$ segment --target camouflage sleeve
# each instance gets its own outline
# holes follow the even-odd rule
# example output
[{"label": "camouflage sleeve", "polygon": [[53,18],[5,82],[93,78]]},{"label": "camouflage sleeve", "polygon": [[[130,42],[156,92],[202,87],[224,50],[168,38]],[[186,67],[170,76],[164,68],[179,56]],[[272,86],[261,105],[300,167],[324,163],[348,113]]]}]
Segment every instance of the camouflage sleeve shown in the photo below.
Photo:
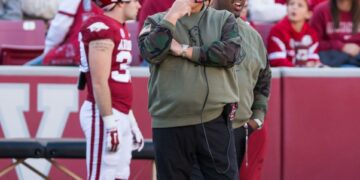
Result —
[{"label": "camouflage sleeve", "polygon": [[198,64],[205,65],[203,66],[223,67],[227,68],[232,67],[235,63],[239,63],[244,59],[241,47],[241,39],[235,17],[232,15],[227,18],[222,30],[221,40],[213,42],[210,46],[193,47],[193,55],[191,60]]},{"label": "camouflage sleeve", "polygon": [[171,42],[173,37],[172,34],[175,30],[175,27],[169,22],[165,20],[161,20],[160,23],[154,22],[156,21],[150,18],[147,18],[141,31],[139,35],[138,44],[142,57],[146,59],[149,63],[154,64],[159,64],[164,60],[167,55],[170,48]]},{"label": "camouflage sleeve", "polygon": [[254,101],[251,108],[253,113],[251,118],[254,119],[258,119],[262,121],[263,123],[265,116],[265,115],[268,109],[268,101],[270,92],[271,82],[271,71],[268,60],[265,55],[266,65],[266,67],[260,71],[257,82],[253,91],[254,95]]}]

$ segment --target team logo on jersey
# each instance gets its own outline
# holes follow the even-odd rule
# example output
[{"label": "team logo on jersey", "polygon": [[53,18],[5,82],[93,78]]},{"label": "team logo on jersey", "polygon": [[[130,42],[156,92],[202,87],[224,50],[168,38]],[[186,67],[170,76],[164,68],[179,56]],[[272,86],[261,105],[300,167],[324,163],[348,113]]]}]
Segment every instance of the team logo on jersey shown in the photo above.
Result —
[{"label": "team logo on jersey", "polygon": [[88,29],[92,32],[98,32],[102,30],[107,30],[110,28],[102,22],[97,22],[92,24],[86,29]]}]

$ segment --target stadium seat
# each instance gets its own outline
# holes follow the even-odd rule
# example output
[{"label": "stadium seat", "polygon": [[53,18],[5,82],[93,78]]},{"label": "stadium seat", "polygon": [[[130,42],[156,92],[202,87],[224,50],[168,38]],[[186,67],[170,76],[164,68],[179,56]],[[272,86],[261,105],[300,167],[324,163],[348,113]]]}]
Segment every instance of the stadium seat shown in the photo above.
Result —
[{"label": "stadium seat", "polygon": [[42,54],[44,47],[42,46],[34,46],[14,45],[9,45],[5,44],[0,46],[0,65],[22,65],[29,61],[30,60]]},{"label": "stadium seat", "polygon": [[6,44],[15,45],[31,45],[42,46],[44,45],[46,29],[44,21],[40,20],[34,20],[30,21],[26,20],[22,21],[14,21],[0,20],[0,45]]},{"label": "stadium seat", "polygon": [[[14,65],[18,65],[23,64],[34,57],[42,53],[43,45],[44,47],[46,29],[45,24],[43,20],[36,20],[12,21],[0,20],[0,50],[1,54],[0,59],[0,64]],[[5,51],[1,50],[6,47]],[[4,61],[4,55],[6,59]]]},{"label": "stadium seat", "polygon": [[256,30],[258,31],[262,38],[264,42],[266,47],[267,47],[267,40],[272,27],[276,24],[274,23],[254,23],[255,27]]}]

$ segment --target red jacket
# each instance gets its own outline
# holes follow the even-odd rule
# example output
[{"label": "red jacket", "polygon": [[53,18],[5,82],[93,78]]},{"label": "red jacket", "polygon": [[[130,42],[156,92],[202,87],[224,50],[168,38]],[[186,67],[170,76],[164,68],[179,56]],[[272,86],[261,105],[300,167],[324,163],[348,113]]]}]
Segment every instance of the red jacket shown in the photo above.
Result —
[{"label": "red jacket", "polygon": [[352,34],[352,28],[353,24],[350,12],[340,12],[340,26],[338,29],[334,29],[332,16],[330,10],[330,4],[327,2],[323,2],[316,7],[312,18],[309,24],[317,31],[320,42],[320,46],[319,47],[320,51],[323,50],[341,50],[346,43],[355,43],[360,46],[360,30],[357,34]]},{"label": "red jacket", "polygon": [[287,17],[286,17],[276,24],[271,30],[268,39],[268,50],[270,65],[273,66],[289,66],[287,67],[300,66],[304,65],[309,61],[319,61],[318,48],[318,39],[316,33],[306,22],[300,32],[296,32],[291,25],[291,24]]}]

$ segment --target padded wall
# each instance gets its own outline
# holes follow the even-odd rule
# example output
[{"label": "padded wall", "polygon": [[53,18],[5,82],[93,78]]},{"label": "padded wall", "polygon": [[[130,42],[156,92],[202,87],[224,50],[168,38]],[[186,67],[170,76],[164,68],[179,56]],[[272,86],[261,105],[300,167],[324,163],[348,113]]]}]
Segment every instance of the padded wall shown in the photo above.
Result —
[{"label": "padded wall", "polygon": [[283,69],[283,94],[284,102],[283,107],[284,139],[283,150],[284,154],[283,171],[283,179],[288,180],[317,180],[321,179],[332,180],[351,180],[360,179],[360,144],[359,135],[360,119],[359,115],[360,101],[360,69],[326,69],[322,70],[312,69]]},{"label": "padded wall", "polygon": [[280,152],[281,144],[281,78],[280,69],[274,68],[272,71],[271,94],[270,93],[269,109],[266,117],[265,122],[268,127],[268,139],[267,146],[264,163],[264,168],[262,174],[262,180],[280,180],[281,174],[281,150]]},{"label": "padded wall", "polygon": [[[360,69],[312,69],[282,68],[273,70],[273,75],[270,102],[270,108],[266,120],[269,130],[269,138],[266,157],[262,176],[264,180],[316,180],[320,179],[335,180],[347,180],[360,179],[360,145],[359,134],[360,120],[359,116],[360,98]],[[83,92],[79,93],[76,89],[78,70],[72,67],[44,67],[0,66],[0,138],[9,137],[73,137],[83,137],[78,120],[78,112],[85,97]],[[147,109],[147,78],[149,74],[146,68],[132,68],[134,88],[134,112],[145,138],[151,138],[151,121]],[[131,179],[142,179],[147,180],[151,178],[151,161],[133,161]],[[85,160],[60,160],[60,162],[85,178]],[[66,179],[67,177],[59,172],[54,168],[50,168],[50,174],[53,179]],[[40,125],[47,120],[51,122],[49,127],[52,131],[39,130]],[[16,171],[12,171],[4,179],[17,179]],[[0,169],[7,165],[12,161],[1,159]],[[51,126],[58,121],[62,126]],[[57,130],[58,134],[50,134]]]}]

